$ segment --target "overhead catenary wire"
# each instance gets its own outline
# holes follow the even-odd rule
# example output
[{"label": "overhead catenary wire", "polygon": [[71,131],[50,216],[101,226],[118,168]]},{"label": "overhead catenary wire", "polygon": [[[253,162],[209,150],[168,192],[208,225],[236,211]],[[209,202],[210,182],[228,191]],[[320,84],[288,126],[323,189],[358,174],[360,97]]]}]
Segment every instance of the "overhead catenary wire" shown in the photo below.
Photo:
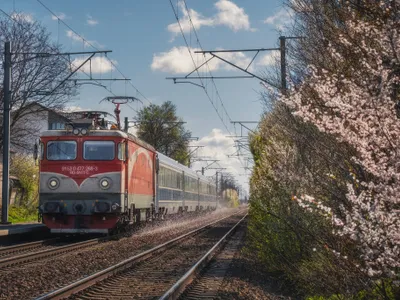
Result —
[{"label": "overhead catenary wire", "polygon": [[[196,72],[200,80],[201,85],[200,85],[203,89],[206,95],[224,126],[230,135],[232,135],[230,130],[224,121],[216,106],[214,102],[210,96],[206,86],[203,81],[201,77],[195,61],[191,52],[191,48],[184,33],[177,11],[174,6],[171,0],[169,0],[172,9],[178,24],[180,31],[185,43],[187,48]],[[192,28],[196,38],[197,43],[202,50],[202,48],[197,32],[191,18],[190,13],[185,0],[183,0],[188,17]],[[217,96],[226,115],[230,122],[232,121],[228,113],[227,112],[216,85],[215,80],[211,79]],[[206,65],[212,78],[212,74],[207,61],[206,61]],[[239,156],[239,161],[244,168],[244,163]],[[240,147],[239,152],[240,154]]]},{"label": "overhead catenary wire", "polygon": [[[211,78],[211,82],[213,83],[216,93],[216,94],[220,101],[222,107],[230,122],[232,121],[226,109],[223,101],[220,95],[212,74],[209,64],[208,65],[209,60],[205,62],[206,65]],[[190,12],[187,5],[186,0],[183,0],[188,17],[191,24],[191,28],[193,28],[193,31],[195,35],[197,43],[199,44],[199,46],[202,50],[203,51],[204,50],[200,42],[200,40],[198,36],[197,31],[192,21],[191,17]]]},{"label": "overhead catenary wire", "polygon": [[[77,36],[82,39],[83,43],[86,44],[96,50],[99,51],[98,47],[94,46],[92,42],[91,42],[85,38],[75,30],[57,15],[47,6],[40,0],[35,0],[40,4],[49,12],[55,17],[57,18],[57,20],[63,24],[69,29]],[[129,83],[136,92],[138,94],[142,96],[149,104],[153,103],[129,80]],[[105,56],[108,61],[109,61],[113,68],[115,68],[124,79],[128,79],[127,78],[111,59],[107,56]]]},{"label": "overhead catenary wire", "polygon": [[[190,46],[185,35],[177,12],[172,2],[172,0],[169,0],[171,7],[173,11],[179,27],[187,48],[193,64],[196,69],[196,73],[197,73],[199,77],[201,77],[199,71],[198,71],[196,63],[190,49]],[[212,104],[224,126],[229,133],[231,133],[229,129],[223,120],[223,118],[218,111],[207,90],[204,84],[203,79],[200,79],[201,85],[207,96],[211,104]]]},{"label": "overhead catenary wire", "polygon": [[[12,21],[19,25],[23,28],[26,29],[29,33],[30,29],[22,23],[17,20],[17,18],[14,18],[2,9],[0,7],[0,11]],[[110,93],[116,96],[112,91],[105,86],[100,83],[99,81],[93,80],[94,81],[101,87],[108,91]],[[66,57],[63,54],[61,57],[74,67],[76,68],[76,65]],[[90,75],[86,72],[83,70],[80,71],[90,78]],[[57,48],[57,52],[56,55],[58,53],[58,49]],[[50,95],[45,95],[48,96]],[[54,48],[53,50],[55,50]]]}]

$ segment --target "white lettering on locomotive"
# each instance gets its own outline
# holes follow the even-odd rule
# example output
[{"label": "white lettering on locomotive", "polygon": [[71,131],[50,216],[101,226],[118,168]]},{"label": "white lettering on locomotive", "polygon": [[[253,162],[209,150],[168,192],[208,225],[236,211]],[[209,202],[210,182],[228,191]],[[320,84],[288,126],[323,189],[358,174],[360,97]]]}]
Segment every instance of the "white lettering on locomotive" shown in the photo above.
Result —
[{"label": "white lettering on locomotive", "polygon": [[70,176],[71,175],[88,175],[94,172],[96,172],[98,171],[98,167],[96,166],[79,166],[76,165],[72,166],[62,166],[61,169],[62,172],[68,172]]}]

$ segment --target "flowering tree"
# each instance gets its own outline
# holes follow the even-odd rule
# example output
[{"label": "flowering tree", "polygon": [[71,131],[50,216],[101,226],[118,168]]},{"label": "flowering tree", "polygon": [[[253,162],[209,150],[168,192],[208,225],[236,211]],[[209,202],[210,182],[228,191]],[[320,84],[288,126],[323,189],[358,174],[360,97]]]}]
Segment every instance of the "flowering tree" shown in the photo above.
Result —
[{"label": "flowering tree", "polygon": [[[348,18],[342,26],[344,30],[337,31],[335,42],[327,42],[328,46],[324,55],[329,58],[330,66],[329,70],[311,65],[309,69],[309,75],[304,82],[282,99],[293,110],[295,115],[316,125],[320,131],[334,135],[340,143],[344,143],[356,150],[352,160],[359,168],[351,173],[353,179],[347,182],[347,201],[334,210],[310,196],[297,196],[299,203],[306,208],[314,207],[324,215],[332,219],[336,234],[348,237],[360,246],[362,264],[361,269],[371,277],[396,275],[395,271],[400,267],[400,189],[400,165],[399,161],[400,125],[395,106],[399,100],[400,71],[400,19],[396,18],[381,18],[371,21],[350,10]],[[388,14],[392,13],[394,1],[380,1],[376,8]]]}]

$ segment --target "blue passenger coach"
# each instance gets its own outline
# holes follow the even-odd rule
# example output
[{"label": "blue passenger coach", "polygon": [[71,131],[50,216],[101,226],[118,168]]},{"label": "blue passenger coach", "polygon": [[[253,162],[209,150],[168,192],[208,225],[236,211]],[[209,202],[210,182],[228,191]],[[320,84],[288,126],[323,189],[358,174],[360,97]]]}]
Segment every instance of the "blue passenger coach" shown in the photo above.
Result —
[{"label": "blue passenger coach", "polygon": [[167,214],[187,211],[212,210],[216,209],[217,204],[216,191],[216,185],[208,178],[198,174],[193,170],[158,152],[159,168],[157,176],[157,191],[155,204],[157,212],[159,208]]}]

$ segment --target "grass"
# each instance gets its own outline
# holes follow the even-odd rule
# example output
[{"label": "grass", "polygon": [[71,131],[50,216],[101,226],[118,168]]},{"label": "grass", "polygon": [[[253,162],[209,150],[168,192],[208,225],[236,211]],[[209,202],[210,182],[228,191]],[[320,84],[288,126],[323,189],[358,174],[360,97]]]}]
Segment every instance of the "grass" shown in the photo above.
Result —
[{"label": "grass", "polygon": [[36,222],[38,219],[37,211],[34,209],[29,209],[25,207],[21,206],[17,207],[18,206],[10,206],[9,209],[9,221],[12,223]]}]

